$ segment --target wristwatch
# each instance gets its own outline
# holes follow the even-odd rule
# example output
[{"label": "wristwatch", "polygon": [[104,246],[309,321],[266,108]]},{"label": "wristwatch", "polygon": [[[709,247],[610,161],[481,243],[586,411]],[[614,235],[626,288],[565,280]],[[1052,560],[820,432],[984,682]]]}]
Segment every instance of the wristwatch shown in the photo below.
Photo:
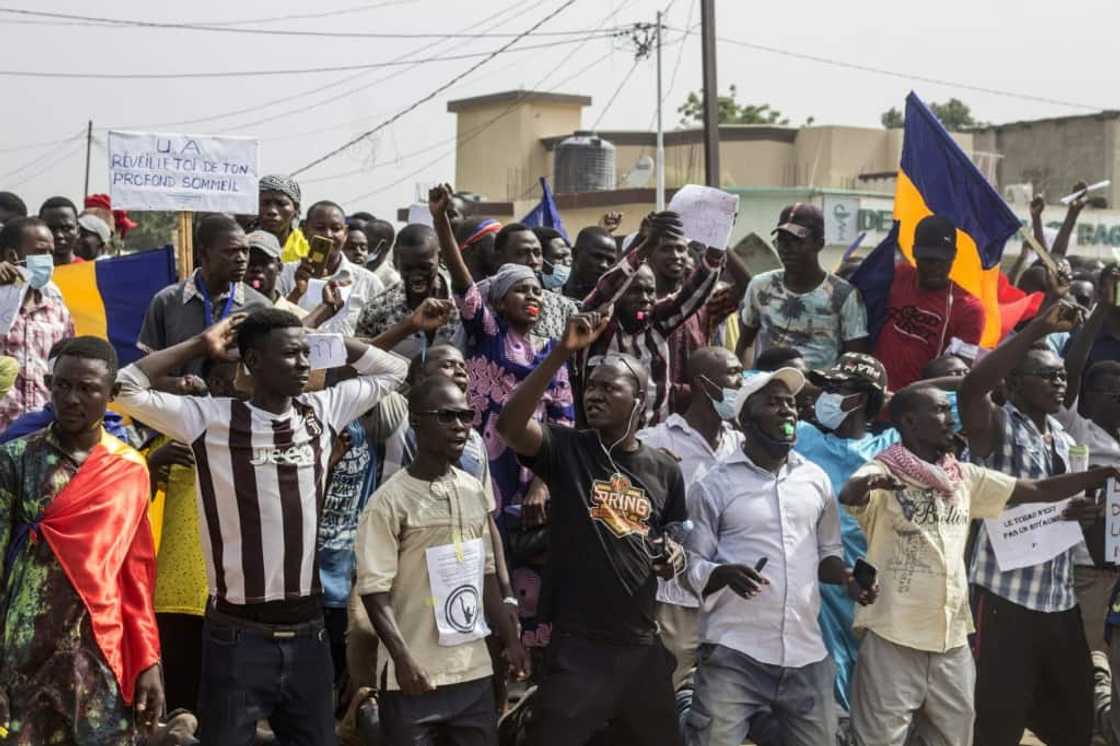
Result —
[{"label": "wristwatch", "polygon": [[508,605],[518,608],[519,607],[519,603],[518,599],[514,596],[507,596],[502,599],[502,603]]}]

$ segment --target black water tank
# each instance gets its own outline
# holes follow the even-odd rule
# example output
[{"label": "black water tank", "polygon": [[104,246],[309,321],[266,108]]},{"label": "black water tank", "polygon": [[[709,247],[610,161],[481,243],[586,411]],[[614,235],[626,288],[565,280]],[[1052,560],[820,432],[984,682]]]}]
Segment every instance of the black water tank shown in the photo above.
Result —
[{"label": "black water tank", "polygon": [[616,150],[613,144],[588,131],[578,131],[556,145],[554,153],[554,188],[557,193],[572,193],[611,190],[615,189],[616,181]]}]

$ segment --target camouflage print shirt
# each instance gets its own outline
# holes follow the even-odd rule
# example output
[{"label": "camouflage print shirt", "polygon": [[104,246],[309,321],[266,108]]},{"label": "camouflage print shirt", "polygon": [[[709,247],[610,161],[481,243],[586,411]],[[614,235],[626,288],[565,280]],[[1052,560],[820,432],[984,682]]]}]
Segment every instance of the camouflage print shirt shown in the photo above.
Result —
[{"label": "camouflage print shirt", "polygon": [[0,446],[0,546],[6,561],[0,597],[0,692],[9,700],[11,736],[4,744],[132,744],[135,739],[131,709],[124,703],[115,678],[95,640],[88,611],[48,544],[31,532],[19,547],[20,524],[37,523],[44,509],[67,484],[81,466],[62,451],[50,428]]}]

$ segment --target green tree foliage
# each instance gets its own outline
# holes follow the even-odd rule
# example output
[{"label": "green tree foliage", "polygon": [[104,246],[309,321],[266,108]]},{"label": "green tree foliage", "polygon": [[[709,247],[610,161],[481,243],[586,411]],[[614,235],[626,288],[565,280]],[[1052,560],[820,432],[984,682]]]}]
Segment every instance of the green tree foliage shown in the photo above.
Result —
[{"label": "green tree foliage", "polygon": [[177,213],[170,211],[146,211],[132,213],[128,216],[140,225],[129,232],[125,239],[125,251],[133,251],[157,248],[173,243],[174,237],[177,230]]},{"label": "green tree foliage", "polygon": [[[771,108],[769,104],[754,105],[750,104],[738,104],[737,99],[737,87],[731,84],[728,96],[717,96],[719,124],[764,124],[784,126],[789,124],[789,120],[779,111]],[[686,126],[702,123],[704,102],[702,91],[694,91],[689,93],[684,103],[677,110],[681,117],[681,125]]]},{"label": "green tree foliage", "polygon": [[[951,98],[943,103],[930,102],[929,107],[931,111],[949,131],[962,131],[979,127],[985,127],[987,123],[978,121],[974,118],[968,105],[955,98]],[[881,115],[881,122],[884,127],[889,129],[900,128],[904,127],[904,115],[897,108],[893,107]]]}]

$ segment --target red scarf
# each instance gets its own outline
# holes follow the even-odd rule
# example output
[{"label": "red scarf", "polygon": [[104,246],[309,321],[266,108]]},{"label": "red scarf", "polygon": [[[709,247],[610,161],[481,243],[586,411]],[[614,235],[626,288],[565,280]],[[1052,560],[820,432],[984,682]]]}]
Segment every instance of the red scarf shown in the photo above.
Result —
[{"label": "red scarf", "polygon": [[959,463],[953,454],[947,454],[936,464],[924,461],[900,443],[896,443],[875,456],[875,460],[885,464],[893,474],[923,487],[940,493],[947,498],[953,498],[963,477]]},{"label": "red scarf", "polygon": [[40,535],[45,539],[88,610],[96,642],[116,678],[125,703],[131,704],[137,675],[159,661],[160,647],[153,606],[156,565],[153,539],[148,519],[149,481],[146,463],[136,451],[103,431],[101,443],[92,450],[68,484],[48,503],[37,528]]}]

